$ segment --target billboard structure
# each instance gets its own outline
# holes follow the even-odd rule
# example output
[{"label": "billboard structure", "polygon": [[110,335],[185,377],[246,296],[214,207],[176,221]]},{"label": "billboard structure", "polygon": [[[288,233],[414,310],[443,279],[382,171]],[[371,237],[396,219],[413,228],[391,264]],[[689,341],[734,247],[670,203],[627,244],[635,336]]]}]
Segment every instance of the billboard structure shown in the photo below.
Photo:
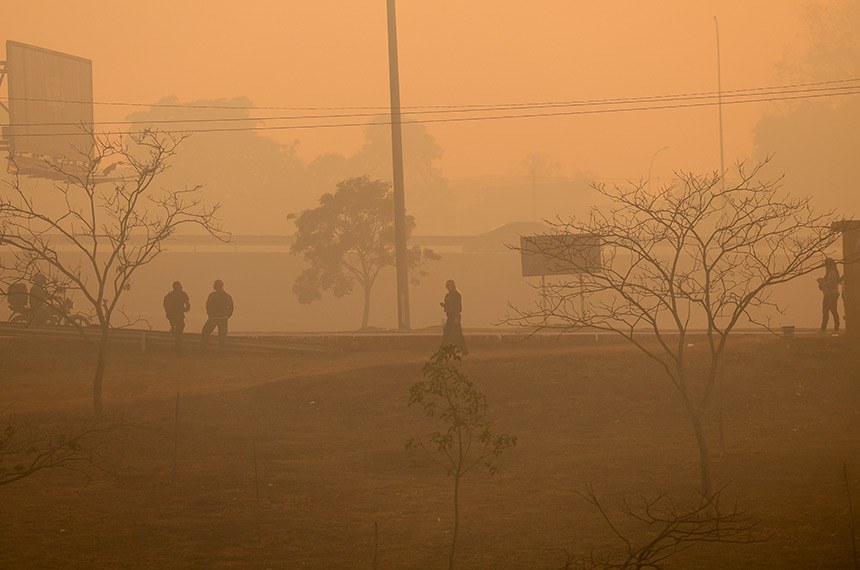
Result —
[{"label": "billboard structure", "polygon": [[3,137],[9,156],[9,170],[33,176],[55,177],[59,175],[53,167],[62,167],[67,171],[83,165],[91,155],[92,147],[93,109],[92,64],[91,60],[13,41],[6,41],[5,75],[8,82],[8,105],[9,125],[3,129]]},{"label": "billboard structure", "polygon": [[590,234],[559,234],[557,235],[544,235],[522,236],[520,243],[522,273],[524,277],[538,276],[542,277],[554,275],[579,275],[599,272],[602,267],[601,241],[598,236]]},{"label": "billboard structure", "polygon": [[846,334],[857,341],[860,337],[860,221],[854,220],[843,220],[833,224],[831,230],[842,233],[843,256],[844,268],[843,297]]}]

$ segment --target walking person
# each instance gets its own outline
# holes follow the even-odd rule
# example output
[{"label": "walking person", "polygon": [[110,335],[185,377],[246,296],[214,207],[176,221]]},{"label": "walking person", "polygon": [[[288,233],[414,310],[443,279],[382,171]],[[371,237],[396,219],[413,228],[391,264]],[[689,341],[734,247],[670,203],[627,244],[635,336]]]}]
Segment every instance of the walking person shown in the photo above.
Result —
[{"label": "walking person", "polygon": [[463,355],[467,355],[468,351],[462,329],[461,319],[462,307],[462,297],[456,286],[454,280],[448,280],[445,285],[447,292],[443,301],[439,305],[444,309],[446,316],[446,321],[443,330],[442,346],[449,345],[454,345],[459,347]]},{"label": "walking person", "polygon": [[830,315],[833,315],[834,333],[838,334],[840,326],[840,321],[838,311],[839,287],[842,281],[836,262],[830,258],[825,259],[825,275],[821,278],[817,279],[819,289],[822,291],[823,298],[822,303],[822,321],[819,333],[826,333],[827,328]]},{"label": "walking person", "polygon": [[179,281],[175,281],[172,285],[172,290],[166,294],[163,300],[163,305],[166,316],[170,324],[170,332],[174,339],[175,351],[178,356],[183,356],[182,343],[182,336],[185,326],[185,313],[189,311],[191,307],[190,300]]},{"label": "walking person", "polygon": [[209,294],[206,304],[206,310],[208,318],[202,329],[201,347],[205,350],[207,347],[209,337],[216,326],[218,329],[219,347],[223,349],[225,345],[228,328],[227,326],[228,320],[233,314],[234,306],[232,297],[224,289],[224,284],[222,280],[218,279],[213,282],[213,292]]}]

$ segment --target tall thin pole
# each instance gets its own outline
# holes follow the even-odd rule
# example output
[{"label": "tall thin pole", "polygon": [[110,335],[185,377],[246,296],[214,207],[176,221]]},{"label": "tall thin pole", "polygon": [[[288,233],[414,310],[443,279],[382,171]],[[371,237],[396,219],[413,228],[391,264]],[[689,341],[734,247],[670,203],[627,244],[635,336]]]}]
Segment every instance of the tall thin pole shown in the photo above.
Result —
[{"label": "tall thin pole", "polygon": [[[719,125],[720,163],[720,174],[721,188],[724,192],[726,185],[725,178],[723,129],[722,100],[721,83],[721,68],[720,43],[718,19],[714,16],[715,29],[716,35],[717,61],[718,107]],[[725,451],[724,410],[723,374],[722,368],[718,366],[717,373],[717,388],[719,437],[720,457],[724,457]]]},{"label": "tall thin pole", "polygon": [[392,148],[393,184],[395,235],[395,255],[397,286],[398,328],[402,330],[410,330],[408,263],[406,228],[406,218],[404,184],[399,77],[396,22],[395,0],[387,0],[389,68]]},{"label": "tall thin pole", "polygon": [[714,16],[716,35],[717,59],[718,108],[719,122],[720,163],[720,175],[722,183],[722,189],[725,190],[725,178],[724,155],[723,126],[723,112],[721,85],[721,68],[720,45],[719,27],[717,17]]}]

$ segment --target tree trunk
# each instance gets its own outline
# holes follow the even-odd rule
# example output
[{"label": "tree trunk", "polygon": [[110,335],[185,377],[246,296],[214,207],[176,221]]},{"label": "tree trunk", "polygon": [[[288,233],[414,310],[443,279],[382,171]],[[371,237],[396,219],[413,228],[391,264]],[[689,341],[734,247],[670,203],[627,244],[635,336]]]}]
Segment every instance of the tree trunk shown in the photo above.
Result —
[{"label": "tree trunk", "polygon": [[455,473],[454,478],[454,517],[451,546],[449,556],[449,562],[448,569],[452,570],[454,566],[454,557],[455,553],[459,527],[459,491],[460,475]]},{"label": "tree trunk", "polygon": [[363,287],[364,293],[364,305],[362,321],[361,328],[364,329],[368,327],[369,322],[370,300],[371,287],[367,285]]},{"label": "tree trunk", "polygon": [[709,447],[706,438],[700,414],[692,413],[691,420],[699,453],[700,473],[701,478],[700,489],[703,497],[710,498],[711,492],[711,475],[709,451]]},{"label": "tree trunk", "polygon": [[108,347],[110,332],[108,327],[102,327],[101,336],[98,345],[97,361],[96,368],[93,380],[93,409],[95,417],[100,417],[103,411],[102,392],[103,380],[107,357]]}]

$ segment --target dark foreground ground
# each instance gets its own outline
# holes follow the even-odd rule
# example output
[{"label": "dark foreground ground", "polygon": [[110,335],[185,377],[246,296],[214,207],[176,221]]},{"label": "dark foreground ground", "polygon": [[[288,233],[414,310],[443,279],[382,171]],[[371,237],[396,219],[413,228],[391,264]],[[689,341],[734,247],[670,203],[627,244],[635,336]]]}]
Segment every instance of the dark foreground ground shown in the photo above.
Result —
[{"label": "dark foreground ground", "polygon": [[[416,408],[407,408],[408,392],[433,346],[397,350],[380,347],[331,352],[239,353],[206,357],[193,351],[181,360],[158,346],[143,355],[129,344],[115,351],[104,389],[109,419],[126,423],[99,446],[104,466],[114,465],[111,474],[47,471],[0,489],[0,568],[446,568],[452,516],[450,479],[431,465],[414,465],[404,441],[433,427]],[[475,471],[463,480],[461,540],[456,561],[459,568],[561,568],[567,552],[613,553],[619,547],[596,510],[576,494],[591,484],[613,517],[621,501],[664,492],[683,500],[693,495],[699,478],[694,442],[680,400],[655,366],[626,345],[596,343],[592,345],[506,344],[476,349],[462,367],[487,395],[497,431],[518,435],[519,445],[502,456],[498,475]],[[841,338],[748,338],[739,340],[726,363],[723,406],[725,452],[720,454],[717,405],[709,422],[717,483],[728,484],[723,496],[758,517],[757,543],[742,545],[700,544],[667,563],[674,568],[852,568],[851,520],[843,465],[847,463],[849,488],[860,502],[860,352]],[[62,430],[88,416],[93,357],[75,340],[49,342],[25,337],[0,348],[0,408],[6,421]],[[694,362],[704,354],[704,345],[690,347]]]}]

